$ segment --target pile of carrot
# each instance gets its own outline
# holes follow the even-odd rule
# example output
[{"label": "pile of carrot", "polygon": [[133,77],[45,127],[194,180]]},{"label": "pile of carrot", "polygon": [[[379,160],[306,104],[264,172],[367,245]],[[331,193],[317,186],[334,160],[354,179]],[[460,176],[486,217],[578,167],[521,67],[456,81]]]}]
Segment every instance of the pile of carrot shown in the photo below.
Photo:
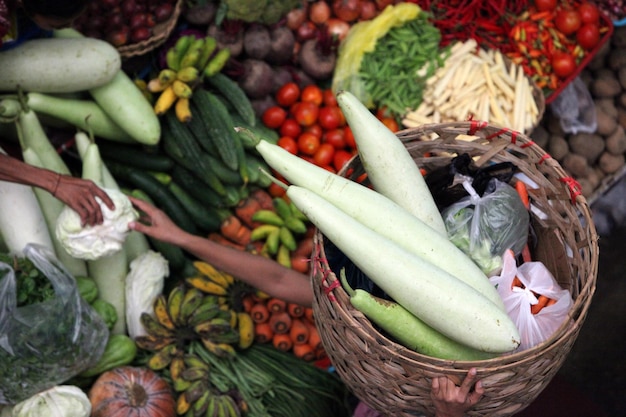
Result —
[{"label": "pile of carrot", "polygon": [[315,361],[326,358],[326,353],[322,345],[319,333],[315,325],[312,308],[292,303],[273,297],[260,297],[254,294],[247,294],[244,299],[244,310],[249,313],[255,324],[255,343],[271,343],[276,349],[292,353],[297,357],[309,362]]}]

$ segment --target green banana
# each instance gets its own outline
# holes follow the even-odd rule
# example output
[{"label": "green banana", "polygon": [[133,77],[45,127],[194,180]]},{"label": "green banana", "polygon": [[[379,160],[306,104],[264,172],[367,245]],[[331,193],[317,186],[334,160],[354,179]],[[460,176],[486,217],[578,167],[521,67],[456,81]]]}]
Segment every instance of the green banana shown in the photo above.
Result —
[{"label": "green banana", "polygon": [[186,52],[183,56],[180,62],[180,68],[191,67],[196,65],[200,56],[201,51],[204,45],[204,37],[199,39],[194,39]]},{"label": "green banana", "polygon": [[204,293],[196,288],[191,288],[186,291],[182,302],[181,309],[180,320],[184,323],[186,323],[192,315],[195,310],[202,304],[204,297]]},{"label": "green banana", "polygon": [[186,399],[190,404],[198,400],[202,395],[202,394],[208,390],[207,382],[203,380],[194,380],[191,384],[184,392]]},{"label": "green banana", "polygon": [[201,71],[204,69],[210,60],[217,46],[217,41],[214,37],[208,36],[204,40],[204,45],[200,53],[199,58],[197,62],[196,68],[197,68]]},{"label": "green banana", "polygon": [[182,303],[184,296],[185,292],[185,288],[183,285],[179,285],[171,290],[168,296],[167,305],[167,309],[170,317],[175,324],[181,326],[179,325],[183,324],[180,317],[181,313]]},{"label": "green banana", "polygon": [[305,222],[301,220],[294,216],[292,216],[285,219],[285,226],[290,230],[296,233],[301,234],[306,233],[307,229]]},{"label": "green banana", "polygon": [[187,66],[189,67],[184,67],[179,70],[176,74],[176,78],[188,84],[196,82],[199,78],[199,72],[197,68],[192,66]]},{"label": "green banana", "polygon": [[175,51],[175,55],[169,63],[168,61],[168,65],[172,70],[178,71],[181,67],[181,62],[183,57],[186,53],[195,38],[193,35],[186,35],[180,37],[176,42],[172,49]]},{"label": "green banana", "polygon": [[272,210],[265,209],[261,209],[256,211],[253,215],[252,220],[256,222],[278,226],[283,226],[284,222],[283,218],[278,215],[277,213]]},{"label": "green banana", "polygon": [[251,231],[250,237],[251,241],[256,241],[266,239],[272,231],[278,230],[279,226],[268,224],[263,224],[256,227]]},{"label": "green banana", "polygon": [[208,376],[208,369],[197,367],[190,367],[192,368],[187,368],[182,371],[180,377],[188,381],[195,381],[203,379]]},{"label": "green banana", "polygon": [[173,337],[172,331],[161,325],[153,316],[148,313],[143,312],[140,317],[140,320],[144,328],[149,335],[165,338]]},{"label": "green banana", "polygon": [[268,254],[273,255],[277,253],[280,242],[280,227],[278,229],[270,233],[267,237],[265,241],[264,248]]},{"label": "green banana", "polygon": [[229,417],[241,417],[241,412],[233,397],[227,394],[220,395],[220,401],[223,405],[226,411],[226,415]]},{"label": "green banana", "polygon": [[295,250],[297,246],[297,243],[290,229],[285,226],[279,227],[279,237],[280,243],[290,250]]},{"label": "green banana", "polygon": [[208,408],[211,396],[214,396],[210,390],[206,390],[192,405],[193,415],[195,417],[205,416]]},{"label": "green banana", "polygon": [[173,355],[176,351],[176,346],[173,344],[171,344],[158,351],[151,356],[148,360],[147,365],[151,370],[158,371],[164,369],[169,366],[172,360]]},{"label": "green banana", "polygon": [[277,214],[284,220],[292,216],[293,214],[290,209],[289,204],[287,201],[282,198],[278,197],[274,197],[276,198],[273,198],[273,205],[275,209]]},{"label": "green banana", "polygon": [[186,354],[183,358],[184,363],[186,367],[193,368],[198,368],[203,369],[207,372],[210,368],[209,364],[204,361],[198,357],[192,354]]},{"label": "green banana", "polygon": [[187,325],[191,327],[195,326],[199,324],[210,320],[214,318],[219,316],[221,311],[217,303],[214,304],[206,303],[199,306],[189,318],[187,321]]},{"label": "green banana", "polygon": [[293,202],[289,202],[289,206],[294,217],[304,222],[308,221],[308,219],[304,214]]}]

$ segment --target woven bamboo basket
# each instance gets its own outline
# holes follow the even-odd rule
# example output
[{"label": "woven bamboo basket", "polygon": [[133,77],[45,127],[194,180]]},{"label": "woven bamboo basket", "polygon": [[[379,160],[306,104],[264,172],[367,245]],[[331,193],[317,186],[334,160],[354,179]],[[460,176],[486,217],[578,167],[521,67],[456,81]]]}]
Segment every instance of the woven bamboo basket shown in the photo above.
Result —
[{"label": "woven bamboo basket", "polygon": [[132,44],[129,44],[118,47],[118,51],[123,58],[129,58],[143,55],[155,49],[163,44],[168,38],[176,26],[184,5],[184,0],[177,0],[174,9],[170,18],[156,25],[152,29],[152,36],[146,40]]},{"label": "woven bamboo basket", "polygon": [[[598,239],[589,207],[578,186],[566,173],[557,162],[525,135],[482,122],[459,122],[426,125],[397,133],[418,165],[428,170],[447,165],[453,156],[466,152],[474,157],[477,167],[494,162],[511,162],[540,187],[528,190],[532,204],[546,215],[531,215],[531,224],[538,241],[532,249],[533,260],[542,261],[562,287],[569,290],[574,301],[567,321],[547,340],[533,348],[481,361],[452,361],[429,357],[408,349],[381,334],[364,315],[352,307],[326,257],[327,241],[320,231],[316,231],[311,274],[315,296],[313,307],[324,348],[338,374],[356,396],[385,415],[398,416],[433,415],[434,411],[430,396],[432,376],[445,375],[459,382],[471,367],[476,367],[485,388],[485,395],[467,414],[471,416],[512,416],[527,407],[544,389],[559,370],[572,347],[585,320],[596,286],[598,259]],[[357,155],[341,173],[354,180],[364,172]]]}]

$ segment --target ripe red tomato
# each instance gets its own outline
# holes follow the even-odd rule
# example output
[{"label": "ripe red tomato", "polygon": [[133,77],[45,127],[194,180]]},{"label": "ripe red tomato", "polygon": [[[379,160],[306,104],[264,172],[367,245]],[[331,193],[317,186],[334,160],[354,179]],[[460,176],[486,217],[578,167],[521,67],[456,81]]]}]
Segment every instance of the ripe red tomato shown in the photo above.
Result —
[{"label": "ripe red tomato", "polygon": [[575,59],[570,54],[564,53],[555,53],[552,58],[552,62],[553,72],[558,76],[562,78],[566,78],[575,71],[576,65]]},{"label": "ripe red tomato", "polygon": [[557,2],[556,0],[535,0],[535,6],[537,7],[538,11],[548,11],[553,10],[556,8]]},{"label": "ripe red tomato", "polygon": [[270,128],[275,129],[279,128],[286,119],[287,115],[286,110],[278,106],[272,106],[265,111],[262,116],[262,120],[265,125]]},{"label": "ripe red tomato", "polygon": [[320,139],[312,133],[307,132],[303,132],[297,139],[298,148],[299,152],[305,155],[311,156],[315,154],[318,149],[320,145]]},{"label": "ripe red tomato", "polygon": [[339,107],[330,107],[324,106],[319,109],[318,121],[320,125],[323,129],[330,130],[338,128],[340,126],[341,122],[339,115],[337,111]]},{"label": "ripe red tomato", "polygon": [[323,166],[330,165],[333,161],[334,154],[336,149],[331,145],[327,143],[323,143],[319,145],[317,150],[313,156],[314,163],[319,166]]},{"label": "ripe red tomato", "polygon": [[577,10],[571,9],[563,9],[558,11],[555,19],[555,24],[557,29],[565,35],[569,35],[574,33],[580,28],[581,24],[581,18],[580,14]]},{"label": "ripe red tomato", "polygon": [[296,141],[293,137],[287,136],[283,136],[278,139],[277,144],[277,145],[291,153],[295,155],[299,154],[298,153],[298,145]]},{"label": "ripe red tomato", "polygon": [[292,112],[295,120],[302,126],[310,126],[317,122],[319,111],[319,107],[315,103],[306,101],[301,101],[294,105]]},{"label": "ripe red tomato", "polygon": [[590,50],[594,48],[598,43],[600,39],[600,32],[597,24],[589,23],[584,23],[581,27],[576,33],[576,39],[579,45],[585,49]]},{"label": "ripe red tomato", "polygon": [[578,7],[578,11],[580,15],[582,23],[587,23],[598,24],[599,22],[600,14],[598,9],[596,5],[591,3],[583,3]]},{"label": "ripe red tomato", "polygon": [[276,100],[278,104],[285,107],[289,107],[299,99],[300,93],[300,89],[298,85],[294,82],[288,82],[279,88],[279,89],[276,93]]},{"label": "ripe red tomato", "polygon": [[325,132],[322,142],[332,145],[336,149],[344,149],[346,146],[345,133],[344,129],[339,128],[331,130]]},{"label": "ripe red tomato", "polygon": [[298,122],[294,119],[288,116],[284,121],[280,127],[279,132],[281,136],[289,136],[295,138],[299,136],[302,131],[302,129]]},{"label": "ripe red tomato", "polygon": [[315,124],[305,127],[303,131],[306,132],[314,134],[317,137],[321,140],[323,136],[323,130],[321,126],[317,123],[313,123]]},{"label": "ripe red tomato", "polygon": [[346,145],[352,149],[356,149],[356,144],[353,133],[350,127],[345,125],[344,130],[344,138],[346,142]]},{"label": "ripe red tomato", "polygon": [[345,150],[336,150],[334,154],[333,161],[333,165],[337,171],[341,170],[342,167],[351,159],[353,155],[349,152]]},{"label": "ripe red tomato", "polygon": [[301,94],[300,101],[305,102],[311,102],[318,106],[322,105],[323,99],[323,93],[320,87],[314,84],[309,84],[302,89]]},{"label": "ripe red tomato", "polygon": [[334,93],[331,89],[327,89],[323,90],[323,104],[324,106],[333,107],[337,107],[338,105],[335,94]]}]

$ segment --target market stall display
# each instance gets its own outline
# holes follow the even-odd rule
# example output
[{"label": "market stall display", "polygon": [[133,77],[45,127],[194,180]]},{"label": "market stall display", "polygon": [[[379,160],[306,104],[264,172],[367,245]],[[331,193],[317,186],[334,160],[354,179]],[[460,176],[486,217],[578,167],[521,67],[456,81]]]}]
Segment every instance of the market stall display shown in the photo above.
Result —
[{"label": "market stall display", "polygon": [[[502,2],[356,0],[272,2],[164,0],[148,6],[142,1],[98,0],[73,29],[55,30],[51,41],[61,45],[93,45],[107,63],[87,62],[106,77],[88,80],[73,66],[66,47],[50,59],[66,65],[71,76],[43,74],[30,66],[18,48],[11,52],[23,61],[0,60],[0,65],[19,66],[31,86],[11,84],[0,98],[1,145],[31,164],[90,179],[119,195],[122,209],[129,195],[156,205],[184,230],[243,252],[251,252],[313,278],[314,308],[289,303],[258,290],[177,247],[120,227],[110,236],[117,249],[105,256],[71,236],[54,233],[62,203],[38,189],[26,196],[40,229],[15,229],[11,211],[2,209],[0,266],[21,266],[21,243],[42,239],[75,277],[82,298],[109,330],[100,342],[102,353],[61,382],[78,388],[92,399],[92,417],[111,415],[104,404],[111,398],[119,408],[137,399],[104,390],[99,382],[112,378],[149,396],[166,414],[288,417],[349,416],[352,410],[345,397],[354,395],[390,416],[432,411],[430,380],[438,374],[459,380],[475,365],[487,394],[468,415],[512,415],[530,405],[562,365],[578,335],[594,292],[598,257],[597,238],[586,197],[624,169],[623,98],[624,83],[619,53],[608,55],[608,48],[623,49],[623,32],[611,18],[598,14],[591,40],[559,31],[556,21],[561,10],[581,12],[589,5],[579,0]],[[480,224],[479,239],[449,233],[450,221],[443,221],[444,206],[463,192],[485,192],[483,182],[447,187],[446,168],[503,179],[507,210],[530,222],[505,222],[523,235],[513,243],[515,268],[504,255],[497,215]],[[583,78],[597,104],[598,128],[594,135],[564,135],[548,105],[578,77]],[[513,269],[521,271],[510,290],[525,295],[531,320],[551,314],[558,302],[570,317],[531,343],[486,275],[507,279]],[[406,203],[401,184],[432,194],[431,218],[417,220],[408,211],[417,201]],[[436,283],[404,282],[423,297],[392,287],[402,267],[408,277],[417,270],[440,278]],[[536,53],[566,48],[574,61],[566,75]],[[319,217],[309,206],[317,193],[342,209]],[[545,266],[543,282],[522,275],[534,261]],[[48,76],[61,86],[63,96],[35,84]],[[29,280],[19,295],[30,301],[41,295]],[[478,203],[474,200],[450,217],[462,222]],[[62,248],[61,241],[71,239],[82,249],[80,257]],[[467,310],[444,310],[456,319],[441,321],[445,300]],[[374,248],[378,250],[355,263],[356,249]],[[543,286],[551,275],[563,291],[546,291]],[[381,208],[374,213],[362,209],[372,195]],[[381,280],[381,266],[395,270],[392,278]],[[331,235],[351,255],[347,259],[330,240]],[[378,262],[383,245],[394,257]],[[73,221],[73,227],[82,239],[92,239]],[[3,197],[15,192],[0,182]],[[441,294],[452,287],[456,302]],[[407,251],[412,260],[395,266]],[[126,207],[129,220],[142,216]],[[610,77],[600,62],[610,62]],[[349,92],[359,100],[345,102]],[[125,13],[132,22],[118,22]],[[106,19],[102,7],[113,13]]]}]

